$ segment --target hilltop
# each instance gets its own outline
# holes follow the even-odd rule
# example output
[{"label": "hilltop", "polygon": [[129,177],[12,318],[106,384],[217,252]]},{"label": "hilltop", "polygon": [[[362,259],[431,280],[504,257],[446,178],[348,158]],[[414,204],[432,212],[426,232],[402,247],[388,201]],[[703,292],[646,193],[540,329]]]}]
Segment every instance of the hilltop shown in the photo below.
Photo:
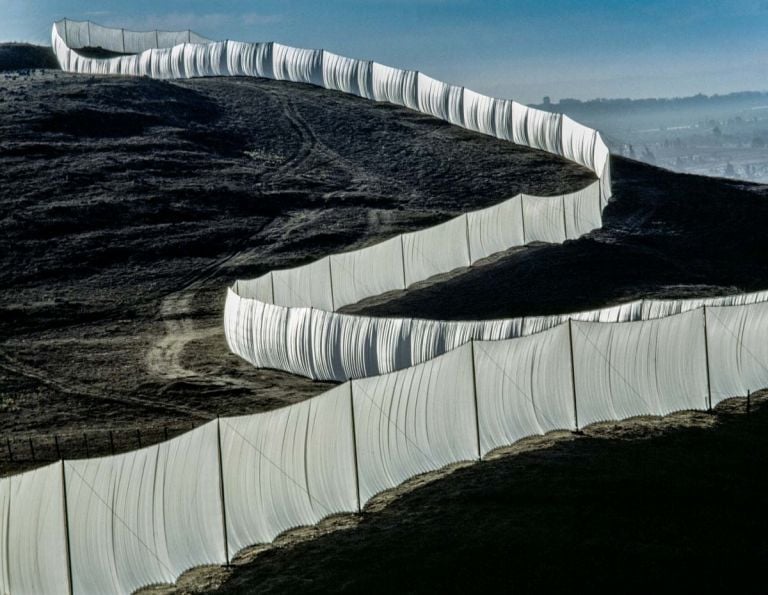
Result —
[{"label": "hilltop", "polygon": [[0,43],[0,71],[26,70],[33,69],[54,69],[58,68],[58,64],[50,46],[41,46],[32,44],[11,42],[9,43]]}]

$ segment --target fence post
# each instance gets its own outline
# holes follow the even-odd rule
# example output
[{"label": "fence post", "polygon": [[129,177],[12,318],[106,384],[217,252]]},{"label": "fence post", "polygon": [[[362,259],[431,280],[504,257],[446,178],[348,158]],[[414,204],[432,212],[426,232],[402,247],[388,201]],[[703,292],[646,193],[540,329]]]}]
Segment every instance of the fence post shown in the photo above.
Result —
[{"label": "fence post", "polygon": [[565,199],[565,195],[561,195],[562,203],[563,220],[564,226],[564,237],[567,241],[568,237],[567,220],[566,214]]},{"label": "fence post", "polygon": [[580,433],[578,415],[576,392],[575,375],[574,352],[572,326],[572,319],[569,317],[568,322],[569,341],[570,349],[571,371],[573,397],[574,414],[575,428],[575,433]]},{"label": "fence post", "polygon": [[357,503],[357,512],[361,513],[362,509],[361,505],[359,476],[359,470],[357,450],[356,428],[354,410],[353,387],[352,379],[348,379],[349,386],[351,413],[351,425],[353,444],[353,458],[355,473],[355,484]]},{"label": "fence post", "polygon": [[521,221],[523,241],[522,244],[524,247],[526,244],[525,220],[524,211],[524,197],[523,193],[520,194],[521,214]]},{"label": "fence post", "polygon": [[704,335],[705,357],[706,368],[707,388],[707,410],[711,411],[712,409],[711,378],[710,377],[709,351],[708,346],[708,331],[707,326],[706,305],[702,307],[704,322]]},{"label": "fence post", "polygon": [[469,223],[468,214],[465,213],[464,218],[465,216],[466,230],[466,238],[468,254],[468,258],[469,262],[468,266],[471,266],[472,264],[471,246],[470,237]]},{"label": "fence post", "polygon": [[61,460],[62,487],[63,501],[64,528],[65,532],[65,550],[67,563],[68,583],[68,591],[69,595],[72,595],[74,590],[73,585],[70,538],[68,516],[68,508],[66,484],[66,479],[65,462]]},{"label": "fence post", "polygon": [[473,394],[475,418],[475,425],[477,441],[477,452],[478,460],[482,461],[482,454],[479,421],[479,412],[477,394],[477,387],[476,374],[475,361],[474,338],[470,339],[470,352],[472,371]]},{"label": "fence post", "polygon": [[226,567],[230,566],[230,563],[228,547],[227,520],[225,498],[223,468],[222,448],[221,444],[220,417],[217,415],[216,423],[217,427],[217,443],[218,453],[219,475],[220,501],[222,509],[222,517],[223,533]]},{"label": "fence post", "polygon": [[403,275],[403,290],[407,289],[407,281],[405,264],[404,251],[404,234],[400,233],[401,245],[401,255]]},{"label": "fence post", "polygon": [[335,311],[335,305],[333,285],[332,268],[332,263],[331,256],[328,256],[329,268],[330,289],[331,297],[331,307],[332,305],[331,312]]},{"label": "fence post", "polygon": [[158,32],[159,31],[155,30],[156,44],[156,49],[159,49],[159,37]]}]

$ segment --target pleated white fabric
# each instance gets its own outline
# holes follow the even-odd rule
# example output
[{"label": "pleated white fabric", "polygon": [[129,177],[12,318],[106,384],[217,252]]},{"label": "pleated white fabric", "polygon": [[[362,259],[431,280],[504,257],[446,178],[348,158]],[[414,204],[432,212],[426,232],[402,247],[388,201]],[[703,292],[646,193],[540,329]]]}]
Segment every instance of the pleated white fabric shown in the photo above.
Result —
[{"label": "pleated white fabric", "polygon": [[565,210],[565,239],[576,239],[602,226],[602,221],[600,185],[596,182],[582,190],[563,197],[563,206]]},{"label": "pleated white fabric", "polygon": [[418,73],[417,85],[418,97],[418,111],[429,114],[437,118],[460,125],[463,125],[463,88],[450,85],[432,78],[422,73]]},{"label": "pleated white fabric", "polygon": [[398,236],[389,240],[355,251],[332,255],[330,265],[332,274],[333,310],[359,301],[365,298],[398,289],[405,289],[406,278],[404,268],[403,239]]},{"label": "pleated white fabric", "polygon": [[465,88],[463,96],[463,126],[468,129],[487,135],[496,136],[495,131],[495,110],[497,100]]},{"label": "pleated white fabric", "polygon": [[402,371],[381,376],[352,381],[358,464],[360,498],[362,505],[376,494],[399,484],[410,477],[460,461],[471,460],[478,458],[472,374],[471,347],[466,345],[431,361]]},{"label": "pleated white fabric", "polygon": [[331,514],[356,511],[358,506],[354,454],[350,384],[346,383],[310,400],[262,414],[221,419],[222,456],[224,476],[224,493],[226,498],[228,543],[230,557],[247,545],[270,542],[283,531],[300,526],[313,524]]},{"label": "pleated white fabric", "polygon": [[272,53],[273,53],[273,42],[267,42],[265,43],[250,43],[246,44],[241,58],[241,62],[244,73],[247,76],[274,78]]},{"label": "pleated white fabric", "polygon": [[768,306],[768,301],[749,305],[742,305],[715,307],[706,307],[706,314],[712,406],[730,397],[746,396],[748,391],[754,391],[768,386]]},{"label": "pleated white fabric", "polygon": [[595,422],[618,420],[645,415],[663,415],[684,409],[705,409],[708,405],[708,397],[703,310],[698,310],[658,320],[610,324],[572,321],[572,333],[578,422],[582,427]]},{"label": "pleated white fabric", "polygon": [[220,564],[225,563],[223,515],[219,478],[217,422],[213,421],[181,436],[154,446],[115,456],[65,462],[73,586],[74,592],[91,594],[130,593],[143,586],[172,582],[187,569],[204,564]]},{"label": "pleated white fabric", "polygon": [[521,197],[523,214],[525,225],[525,242],[540,242],[561,243],[566,240],[566,217],[564,211],[564,197],[538,197],[523,194]]},{"label": "pleated white fabric", "polygon": [[472,264],[482,259],[515,246],[525,245],[522,203],[520,194],[503,202],[485,209],[468,213],[469,255]]},{"label": "pleated white fabric", "polygon": [[283,306],[294,307],[313,307],[328,310],[334,310],[332,299],[331,288],[331,270],[330,257],[326,257],[309,264],[296,268],[272,271],[272,281],[275,303]]},{"label": "pleated white fabric", "polygon": [[274,42],[272,48],[273,66],[273,75],[276,80],[284,80],[322,86],[323,82],[323,50],[304,49],[287,46]]},{"label": "pleated white fabric", "polygon": [[63,476],[60,462],[0,480],[0,555],[0,589],[3,593],[36,594],[45,595],[67,592],[69,586],[67,556],[66,530],[63,501]]},{"label": "pleated white fabric", "polygon": [[363,96],[363,90],[365,82],[364,78],[366,70],[366,63],[362,61],[341,56],[328,51],[323,51],[323,60],[322,73],[323,77],[322,86],[326,88],[359,96]]},{"label": "pleated white fabric", "polygon": [[526,124],[527,128],[527,142],[529,146],[543,150],[551,153],[560,154],[563,146],[561,132],[561,128],[562,114],[548,112],[528,107]]},{"label": "pleated white fabric", "polygon": [[509,445],[524,437],[543,434],[553,430],[575,430],[575,413],[571,366],[569,331],[566,323],[558,327],[529,337],[507,341],[474,343],[474,353],[481,452],[485,454],[498,447]]},{"label": "pleated white fabric", "polygon": [[562,115],[562,155],[567,159],[584,165],[589,169],[595,171],[594,155],[595,156],[596,131],[576,122],[566,115]]},{"label": "pleated white fabric", "polygon": [[454,269],[470,265],[467,222],[467,215],[461,215],[442,224],[417,232],[402,234],[406,286],[438,274],[450,271]]},{"label": "pleated white fabric", "polygon": [[275,303],[273,284],[273,272],[270,272],[258,278],[250,280],[239,280],[235,282],[234,292],[241,297],[254,299],[263,302],[272,304]]},{"label": "pleated white fabric", "polygon": [[387,66],[374,62],[372,66],[372,84],[373,100],[383,102],[387,102],[403,106],[416,108],[418,100],[416,77],[417,73]]}]

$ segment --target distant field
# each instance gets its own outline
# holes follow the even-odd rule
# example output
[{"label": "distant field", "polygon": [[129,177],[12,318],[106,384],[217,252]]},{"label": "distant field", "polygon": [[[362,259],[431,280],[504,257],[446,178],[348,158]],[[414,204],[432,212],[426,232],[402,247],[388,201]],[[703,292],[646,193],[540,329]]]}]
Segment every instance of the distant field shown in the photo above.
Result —
[{"label": "distant field", "polygon": [[744,92],[711,97],[702,95],[684,98],[635,100],[622,99],[585,101],[563,100],[558,103],[536,107],[565,113],[577,120],[598,128],[603,132],[612,152],[681,172],[748,180],[764,183],[768,182],[768,92]]}]

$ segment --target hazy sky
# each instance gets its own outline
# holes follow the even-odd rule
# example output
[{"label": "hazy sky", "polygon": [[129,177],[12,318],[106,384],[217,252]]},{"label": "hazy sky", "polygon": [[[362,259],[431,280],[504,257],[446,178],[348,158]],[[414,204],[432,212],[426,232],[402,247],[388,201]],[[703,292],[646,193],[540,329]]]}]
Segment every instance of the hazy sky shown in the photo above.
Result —
[{"label": "hazy sky", "polygon": [[48,44],[51,21],[65,16],[134,29],[192,29],[211,38],[253,41],[278,41],[302,47],[322,47],[353,57],[366,58],[405,68],[418,69],[437,78],[467,86],[481,92],[538,103],[545,94],[554,98],[643,97],[722,93],[739,90],[768,90],[768,0],[580,1],[552,0],[490,1],[472,0],[205,0],[0,0],[0,40],[25,40]]}]

